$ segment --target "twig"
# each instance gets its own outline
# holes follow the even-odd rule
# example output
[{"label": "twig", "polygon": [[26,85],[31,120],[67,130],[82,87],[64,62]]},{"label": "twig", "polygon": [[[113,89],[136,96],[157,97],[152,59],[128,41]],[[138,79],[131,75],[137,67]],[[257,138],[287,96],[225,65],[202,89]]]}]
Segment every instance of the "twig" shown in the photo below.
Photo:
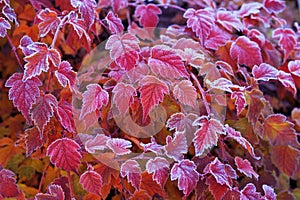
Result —
[{"label": "twig", "polygon": [[201,94],[201,96],[203,100],[206,110],[208,115],[211,114],[211,111],[208,103],[206,99],[206,95],[205,92],[201,86],[196,76],[192,73],[190,73],[191,76],[194,81],[196,82],[197,86],[198,87]]},{"label": "twig", "polygon": [[72,186],[72,182],[70,173],[68,170],[67,174],[68,172],[68,182],[70,190],[71,199],[73,199],[75,195],[74,194]]},{"label": "twig", "polygon": [[50,163],[48,163],[44,168],[41,179],[39,184],[38,193],[41,192],[44,179],[45,179],[45,175],[47,170],[50,165]]},{"label": "twig", "polygon": [[9,36],[6,34],[6,37],[12,49],[12,51],[13,51],[18,63],[20,68],[21,68],[22,71],[24,71],[24,68],[17,53],[16,48],[12,42]]}]

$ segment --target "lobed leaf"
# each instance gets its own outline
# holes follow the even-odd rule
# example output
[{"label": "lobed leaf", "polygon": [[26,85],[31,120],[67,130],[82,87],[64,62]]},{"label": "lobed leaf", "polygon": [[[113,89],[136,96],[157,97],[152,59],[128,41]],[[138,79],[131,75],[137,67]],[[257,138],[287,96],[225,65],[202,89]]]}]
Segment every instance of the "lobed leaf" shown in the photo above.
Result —
[{"label": "lobed leaf", "polygon": [[92,170],[87,170],[89,171],[85,171],[80,177],[79,181],[83,188],[84,189],[89,192],[92,193],[96,194],[100,196],[101,195],[102,181],[102,177],[96,172]]},{"label": "lobed leaf", "polygon": [[131,150],[128,149],[132,147],[132,146],[131,142],[127,140],[120,138],[112,138],[107,140],[106,144],[115,154],[119,155],[123,155],[131,153]]},{"label": "lobed leaf", "polygon": [[85,22],[86,25],[87,23],[89,30],[93,24],[95,20],[95,9],[97,6],[97,4],[95,0],[71,0],[71,4],[74,8],[78,8],[79,11],[81,15]]},{"label": "lobed leaf", "polygon": [[0,37],[4,38],[5,37],[7,33],[7,29],[11,29],[11,25],[10,24],[5,18],[1,17],[0,18]]},{"label": "lobed leaf", "polygon": [[54,110],[55,109],[57,108],[58,104],[56,97],[51,94],[41,94],[43,95],[37,98],[36,104],[34,104],[32,109],[31,112],[31,116],[35,124],[40,132],[40,138],[44,137],[43,136],[44,127],[45,127],[48,122],[49,122],[51,117],[53,116]]},{"label": "lobed leaf", "polygon": [[236,59],[239,64],[243,64],[249,66],[258,65],[262,63],[262,59],[261,50],[259,46],[256,42],[251,41],[250,39],[245,36],[239,36],[237,40],[236,41],[232,43],[232,45],[230,49],[230,56],[234,59]]},{"label": "lobed leaf", "polygon": [[142,179],[140,166],[139,165],[137,161],[133,160],[126,160],[121,166],[120,173],[123,178],[127,176],[127,179],[132,185],[136,190],[139,190],[141,185],[141,179]]},{"label": "lobed leaf", "polygon": [[173,90],[173,94],[176,99],[180,101],[179,102],[185,105],[194,106],[196,102],[197,97],[197,93],[196,90],[191,81],[187,80],[183,80],[176,84]]},{"label": "lobed leaf", "polygon": [[47,149],[47,156],[50,156],[50,161],[57,167],[67,171],[76,171],[80,163],[81,155],[79,151],[80,147],[74,140],[67,138],[61,138],[56,140],[49,145]]},{"label": "lobed leaf", "polygon": [[195,133],[194,144],[196,153],[196,156],[201,156],[204,152],[204,151],[217,145],[218,139],[218,134],[224,134],[223,129],[223,125],[218,120],[214,119],[210,119],[206,116],[202,116],[195,120],[196,121],[192,124],[195,126],[200,126]]},{"label": "lobed leaf", "polygon": [[255,185],[252,183],[248,183],[243,189],[240,193],[241,195],[240,199],[243,200],[264,200],[263,195],[262,197],[261,193],[257,192],[256,189]]},{"label": "lobed leaf", "polygon": [[157,15],[161,14],[162,13],[161,9],[154,4],[148,4],[146,5],[138,5],[135,10],[134,16],[138,18],[139,18],[139,24],[144,27],[156,27],[156,26],[158,23],[159,19]]},{"label": "lobed leaf", "polygon": [[164,77],[165,78],[180,78],[184,77],[188,78],[190,76],[189,75],[185,67],[183,62],[178,54],[174,51],[168,47],[163,45],[157,45],[153,47],[152,47],[150,52],[151,56],[148,60],[148,64],[155,75]]},{"label": "lobed leaf", "polygon": [[112,34],[122,33],[124,31],[124,27],[120,18],[115,15],[112,11],[109,11],[109,12],[105,18],[106,22],[107,21],[109,29]]},{"label": "lobed leaf", "polygon": [[55,70],[55,75],[62,87],[66,87],[68,85],[73,92],[76,91],[75,85],[76,83],[76,77],[77,73],[76,72],[72,70],[72,67],[68,61],[64,61],[60,63],[56,71]]},{"label": "lobed leaf", "polygon": [[235,163],[237,167],[238,170],[242,173],[246,175],[247,177],[252,178],[252,176],[256,178],[254,179],[258,180],[259,175],[253,170],[253,167],[252,167],[250,162],[246,159],[243,160],[243,159],[237,156],[236,158],[235,156]]},{"label": "lobed leaf", "polygon": [[188,148],[187,144],[187,140],[185,134],[181,132],[177,132],[174,137],[173,140],[171,136],[167,136],[166,141],[166,145],[164,146],[166,153],[166,154],[168,157],[178,161],[183,159],[183,154],[187,153],[187,148]]},{"label": "lobed leaf", "polygon": [[268,81],[272,79],[277,79],[279,72],[277,69],[270,65],[266,63],[261,63],[259,66],[255,65],[252,70],[252,73],[255,79],[257,80]]},{"label": "lobed leaf", "polygon": [[36,200],[63,200],[65,199],[65,195],[63,190],[61,186],[60,185],[52,184],[50,185],[49,185],[47,189],[47,193],[43,194],[44,193],[40,193],[36,194],[35,199]]},{"label": "lobed leaf", "polygon": [[135,36],[129,33],[128,33],[121,35],[111,35],[108,40],[104,48],[110,50],[110,56],[121,68],[126,70],[127,71],[133,69],[136,65],[138,61],[139,56],[138,53],[140,49],[138,43],[139,45],[139,39]]},{"label": "lobed leaf", "polygon": [[214,17],[212,12],[208,10],[204,9],[196,10],[192,8],[188,8],[190,9],[187,9],[183,16],[183,17],[188,19],[187,22],[187,27],[191,28],[196,34],[196,36],[198,36],[200,40],[200,44],[203,45],[205,41],[208,37],[214,25]]},{"label": "lobed leaf", "polygon": [[61,19],[58,17],[56,12],[48,8],[45,9],[40,11],[37,15],[37,17],[40,21],[38,25],[38,26],[40,33],[39,32],[40,37],[45,37],[51,30],[51,34],[52,33],[58,29],[61,22]]},{"label": "lobed leaf", "polygon": [[139,90],[140,94],[141,103],[143,108],[143,120],[145,121],[147,116],[153,108],[155,106],[162,102],[164,97],[164,94],[169,94],[169,89],[167,85],[163,82],[154,76],[152,76],[148,75],[141,80],[141,86]]},{"label": "lobed leaf", "polygon": [[288,28],[277,28],[277,29],[273,31],[272,36],[273,38],[278,40],[280,47],[283,49],[284,53],[284,60],[286,60],[291,52],[293,50],[297,43],[296,35],[294,31],[292,29]]},{"label": "lobed leaf", "polygon": [[90,84],[87,86],[87,90],[83,93],[83,102],[81,112],[79,118],[80,119],[84,119],[87,115],[95,112],[96,111],[101,109],[102,107],[107,105],[109,100],[109,96],[108,92],[102,89],[100,85],[96,84]]},{"label": "lobed leaf", "polygon": [[127,112],[129,108],[133,102],[133,97],[138,95],[137,94],[136,89],[132,86],[128,84],[122,83],[124,82],[119,82],[114,88],[112,91],[114,95],[113,97],[113,101],[116,105],[121,115],[124,116]]},{"label": "lobed leaf", "polygon": [[152,176],[153,180],[155,180],[157,184],[159,184],[161,188],[164,188],[164,186],[167,180],[169,173],[169,163],[165,158],[161,157],[155,157],[154,159],[150,159],[146,164],[146,170],[149,174],[153,173]]},{"label": "lobed leaf", "polygon": [[199,174],[196,170],[196,166],[193,161],[192,161],[185,159],[179,162],[174,164],[171,170],[171,180],[173,181],[177,179],[178,179],[178,187],[181,191],[182,189],[185,197],[186,197],[190,194],[197,184],[197,183],[199,179]]},{"label": "lobed leaf", "polygon": [[33,104],[36,103],[36,99],[40,96],[40,93],[39,86],[42,86],[42,83],[39,78],[35,77],[29,79],[25,81],[21,80],[23,79],[23,74],[21,73],[15,73],[5,82],[5,87],[10,87],[8,97],[9,95],[9,100],[12,100],[14,105],[22,114],[26,120],[28,124],[31,124],[30,109],[31,109]]}]

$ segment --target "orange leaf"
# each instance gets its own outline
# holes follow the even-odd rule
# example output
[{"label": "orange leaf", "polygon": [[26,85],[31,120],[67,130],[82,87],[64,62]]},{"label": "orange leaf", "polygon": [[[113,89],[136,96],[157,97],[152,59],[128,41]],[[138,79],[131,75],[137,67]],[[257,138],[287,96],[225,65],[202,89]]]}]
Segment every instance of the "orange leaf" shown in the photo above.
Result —
[{"label": "orange leaf", "polygon": [[272,145],[287,145],[298,146],[299,144],[295,133],[294,126],[291,122],[287,121],[286,117],[284,115],[278,114],[275,114],[268,116],[263,125],[264,129],[264,137],[265,139],[269,139]]},{"label": "orange leaf", "polygon": [[14,155],[22,152],[22,149],[19,147],[15,146],[15,144],[13,140],[9,138],[4,138],[0,140],[0,164],[3,166],[5,166],[8,160]]},{"label": "orange leaf", "polygon": [[300,151],[299,150],[288,145],[286,146],[274,146],[271,151],[271,159],[275,166],[282,172],[288,175],[288,176],[292,176],[294,173],[299,163],[300,153]]}]

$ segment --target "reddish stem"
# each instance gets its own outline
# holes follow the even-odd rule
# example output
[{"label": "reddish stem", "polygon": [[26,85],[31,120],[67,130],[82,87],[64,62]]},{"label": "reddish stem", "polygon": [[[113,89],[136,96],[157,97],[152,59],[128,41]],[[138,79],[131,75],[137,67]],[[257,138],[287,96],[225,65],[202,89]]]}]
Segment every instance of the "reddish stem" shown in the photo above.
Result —
[{"label": "reddish stem", "polygon": [[16,48],[12,42],[9,36],[6,34],[6,37],[12,49],[12,51],[13,51],[18,63],[20,68],[21,68],[22,71],[24,71],[24,68],[17,53]]},{"label": "reddish stem", "polygon": [[70,173],[68,170],[67,174],[68,172],[68,182],[70,190],[71,199],[73,199],[75,195],[74,194],[72,186],[72,182]]},{"label": "reddish stem", "polygon": [[196,82],[197,86],[198,87],[201,94],[201,96],[203,100],[206,110],[208,115],[211,114],[211,110],[210,109],[209,104],[206,99],[206,95],[205,92],[201,86],[196,76],[192,73],[190,73],[191,76],[194,81]]},{"label": "reddish stem", "polygon": [[38,193],[41,192],[44,179],[45,179],[45,175],[47,170],[50,165],[50,163],[48,163],[44,168],[41,179],[39,184]]},{"label": "reddish stem", "polygon": [[53,74],[51,70],[50,71],[48,75],[48,79],[46,87],[46,91],[45,89],[46,93],[49,92],[51,81],[52,77],[52,73]]}]

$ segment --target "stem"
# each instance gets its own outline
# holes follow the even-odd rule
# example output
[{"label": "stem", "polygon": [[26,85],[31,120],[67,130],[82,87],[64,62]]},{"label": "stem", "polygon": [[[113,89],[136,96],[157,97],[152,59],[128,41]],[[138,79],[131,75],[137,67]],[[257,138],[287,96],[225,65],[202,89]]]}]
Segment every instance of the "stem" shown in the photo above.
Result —
[{"label": "stem", "polygon": [[58,35],[60,30],[64,24],[67,18],[67,16],[65,16],[61,21],[59,25],[56,30],[55,35],[54,33],[54,38],[53,39],[50,47],[53,48],[54,48]]},{"label": "stem", "polygon": [[110,30],[109,29],[101,19],[96,20],[106,29],[110,32]]},{"label": "stem", "polygon": [[201,86],[196,76],[192,73],[190,73],[191,76],[194,81],[196,82],[197,86],[198,87],[201,94],[201,96],[203,100],[206,110],[208,115],[211,114],[211,111],[208,103],[206,99],[206,95],[205,92]]},{"label": "stem", "polygon": [[127,16],[127,18],[128,26],[132,25],[131,24],[130,14],[129,7],[128,7],[126,12]]},{"label": "stem", "polygon": [[41,179],[39,184],[38,193],[41,192],[44,179],[45,179],[45,175],[47,170],[50,165],[50,163],[48,163],[44,168]]},{"label": "stem", "polygon": [[48,80],[45,92],[48,93],[49,91],[50,86],[52,77],[52,72],[50,68],[50,71],[48,75]]},{"label": "stem", "polygon": [[6,36],[6,37],[12,49],[12,51],[13,51],[18,63],[18,64],[22,71],[24,71],[24,68],[17,53],[16,48],[12,42],[9,36],[8,35],[7,33]]},{"label": "stem", "polygon": [[186,9],[182,8],[179,6],[171,4],[167,5],[159,4],[156,6],[160,7],[164,7],[165,9],[168,8],[173,8],[180,11],[185,12],[186,12]]},{"label": "stem", "polygon": [[71,199],[73,199],[75,195],[74,194],[72,186],[72,182],[70,173],[68,170],[67,174],[68,172],[68,182],[70,190]]}]

